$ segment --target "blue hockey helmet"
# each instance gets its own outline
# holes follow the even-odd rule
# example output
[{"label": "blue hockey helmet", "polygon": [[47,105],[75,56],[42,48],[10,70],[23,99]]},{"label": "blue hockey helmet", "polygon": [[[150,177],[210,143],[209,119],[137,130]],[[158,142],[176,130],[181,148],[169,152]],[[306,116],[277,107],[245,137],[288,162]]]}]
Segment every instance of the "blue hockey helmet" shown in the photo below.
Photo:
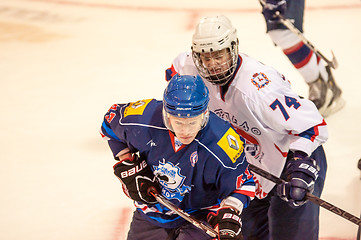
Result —
[{"label": "blue hockey helmet", "polygon": [[170,114],[179,117],[183,117],[188,118],[197,116],[207,111],[208,107],[209,99],[209,91],[200,76],[183,75],[175,74],[169,82],[167,87],[164,92],[163,99],[163,103],[165,111]]},{"label": "blue hockey helmet", "polygon": [[164,92],[163,99],[163,117],[166,127],[172,131],[172,127],[168,124],[167,114],[182,118],[190,118],[198,116],[202,114],[204,115],[203,117],[202,128],[207,124],[209,116],[208,108],[209,98],[209,91],[200,76],[184,75],[175,74],[169,82],[167,87]]}]

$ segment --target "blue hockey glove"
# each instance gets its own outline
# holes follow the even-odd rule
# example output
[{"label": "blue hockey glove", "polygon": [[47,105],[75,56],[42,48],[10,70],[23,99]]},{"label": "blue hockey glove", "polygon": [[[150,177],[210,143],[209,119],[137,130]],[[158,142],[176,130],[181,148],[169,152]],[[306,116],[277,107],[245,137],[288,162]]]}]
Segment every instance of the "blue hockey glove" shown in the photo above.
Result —
[{"label": "blue hockey glove", "polygon": [[280,198],[289,203],[290,206],[295,208],[300,206],[307,202],[306,196],[307,192],[313,193],[314,188],[314,184],[318,176],[319,168],[317,165],[315,160],[309,157],[304,152],[296,151],[292,160],[289,161],[286,167],[287,182],[283,182],[277,186],[277,193],[280,197]]},{"label": "blue hockey glove", "polygon": [[157,178],[155,177],[146,160],[139,158],[135,153],[133,159],[126,159],[114,165],[114,173],[119,179],[122,182],[123,190],[128,197],[136,201],[142,202],[148,204],[154,204],[158,202],[150,193],[150,191],[156,192],[160,193],[160,189]]},{"label": "blue hockey glove", "polygon": [[241,217],[237,214],[235,210],[231,208],[220,208],[216,213],[212,212],[208,213],[207,219],[208,223],[218,232],[218,239],[221,240],[242,240],[243,238],[241,230],[242,224]]},{"label": "blue hockey glove", "polygon": [[279,12],[279,14],[284,15],[285,12],[287,7],[287,4],[285,0],[267,0],[264,6],[263,7],[262,13],[267,21],[272,22],[277,22],[279,21],[279,17],[277,16],[276,12]]}]

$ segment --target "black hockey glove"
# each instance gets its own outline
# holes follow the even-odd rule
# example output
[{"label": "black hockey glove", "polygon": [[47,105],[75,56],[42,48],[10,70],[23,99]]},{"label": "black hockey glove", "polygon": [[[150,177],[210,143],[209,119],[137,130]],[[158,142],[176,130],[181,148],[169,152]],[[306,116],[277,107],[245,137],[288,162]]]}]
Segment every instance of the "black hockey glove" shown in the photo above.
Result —
[{"label": "black hockey glove", "polygon": [[122,183],[124,191],[128,197],[136,201],[142,202],[148,204],[153,204],[157,203],[156,199],[148,192],[152,191],[160,193],[160,188],[157,179],[154,175],[152,171],[145,160],[140,158],[134,153],[134,158],[124,160],[114,165],[114,173],[119,179]]},{"label": "black hockey glove", "polygon": [[314,184],[318,176],[319,168],[315,160],[309,157],[303,152],[296,151],[293,158],[288,162],[286,168],[287,182],[280,183],[277,187],[277,192],[281,199],[289,203],[291,207],[295,208],[300,206],[307,202],[306,196],[307,192],[313,193],[314,188]]},{"label": "black hockey glove", "polygon": [[262,13],[267,21],[270,22],[277,22],[279,21],[279,17],[277,16],[276,12],[278,12],[282,15],[284,15],[285,12],[287,7],[287,4],[285,0],[266,0],[266,2],[264,6],[263,7]]},{"label": "black hockey glove", "polygon": [[231,208],[220,208],[216,213],[212,212],[208,213],[207,219],[208,223],[218,232],[218,239],[221,240],[242,240],[243,238],[241,230],[242,224],[241,217],[236,212],[236,211]]}]

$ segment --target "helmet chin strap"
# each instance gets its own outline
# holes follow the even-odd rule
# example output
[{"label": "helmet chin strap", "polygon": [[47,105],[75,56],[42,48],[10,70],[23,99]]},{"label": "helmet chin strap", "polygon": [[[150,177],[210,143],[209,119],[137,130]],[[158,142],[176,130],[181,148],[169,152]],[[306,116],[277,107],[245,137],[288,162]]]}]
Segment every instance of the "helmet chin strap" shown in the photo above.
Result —
[{"label": "helmet chin strap", "polygon": [[201,130],[207,125],[209,118],[209,111],[207,107],[207,110],[203,113],[202,114],[202,121]]},{"label": "helmet chin strap", "polygon": [[167,129],[168,129],[175,134],[173,129],[169,121],[169,119],[168,115],[169,113],[168,114],[163,106],[162,114],[163,118],[163,122]]}]

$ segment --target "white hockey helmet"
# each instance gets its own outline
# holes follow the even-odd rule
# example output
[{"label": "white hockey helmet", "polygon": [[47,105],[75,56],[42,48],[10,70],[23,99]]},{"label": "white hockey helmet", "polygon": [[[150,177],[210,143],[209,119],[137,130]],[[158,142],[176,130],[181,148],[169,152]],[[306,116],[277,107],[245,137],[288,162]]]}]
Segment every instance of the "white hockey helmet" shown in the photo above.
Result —
[{"label": "white hockey helmet", "polygon": [[[238,57],[238,45],[237,30],[232,25],[231,21],[226,16],[221,15],[219,16],[206,17],[201,19],[196,28],[192,41],[192,56],[199,73],[203,78],[216,85],[225,85],[233,76],[233,74],[236,69]],[[227,64],[221,73],[213,74],[207,68],[201,59],[201,54],[216,52],[227,48],[227,53],[230,56],[227,62],[221,64]]]}]

